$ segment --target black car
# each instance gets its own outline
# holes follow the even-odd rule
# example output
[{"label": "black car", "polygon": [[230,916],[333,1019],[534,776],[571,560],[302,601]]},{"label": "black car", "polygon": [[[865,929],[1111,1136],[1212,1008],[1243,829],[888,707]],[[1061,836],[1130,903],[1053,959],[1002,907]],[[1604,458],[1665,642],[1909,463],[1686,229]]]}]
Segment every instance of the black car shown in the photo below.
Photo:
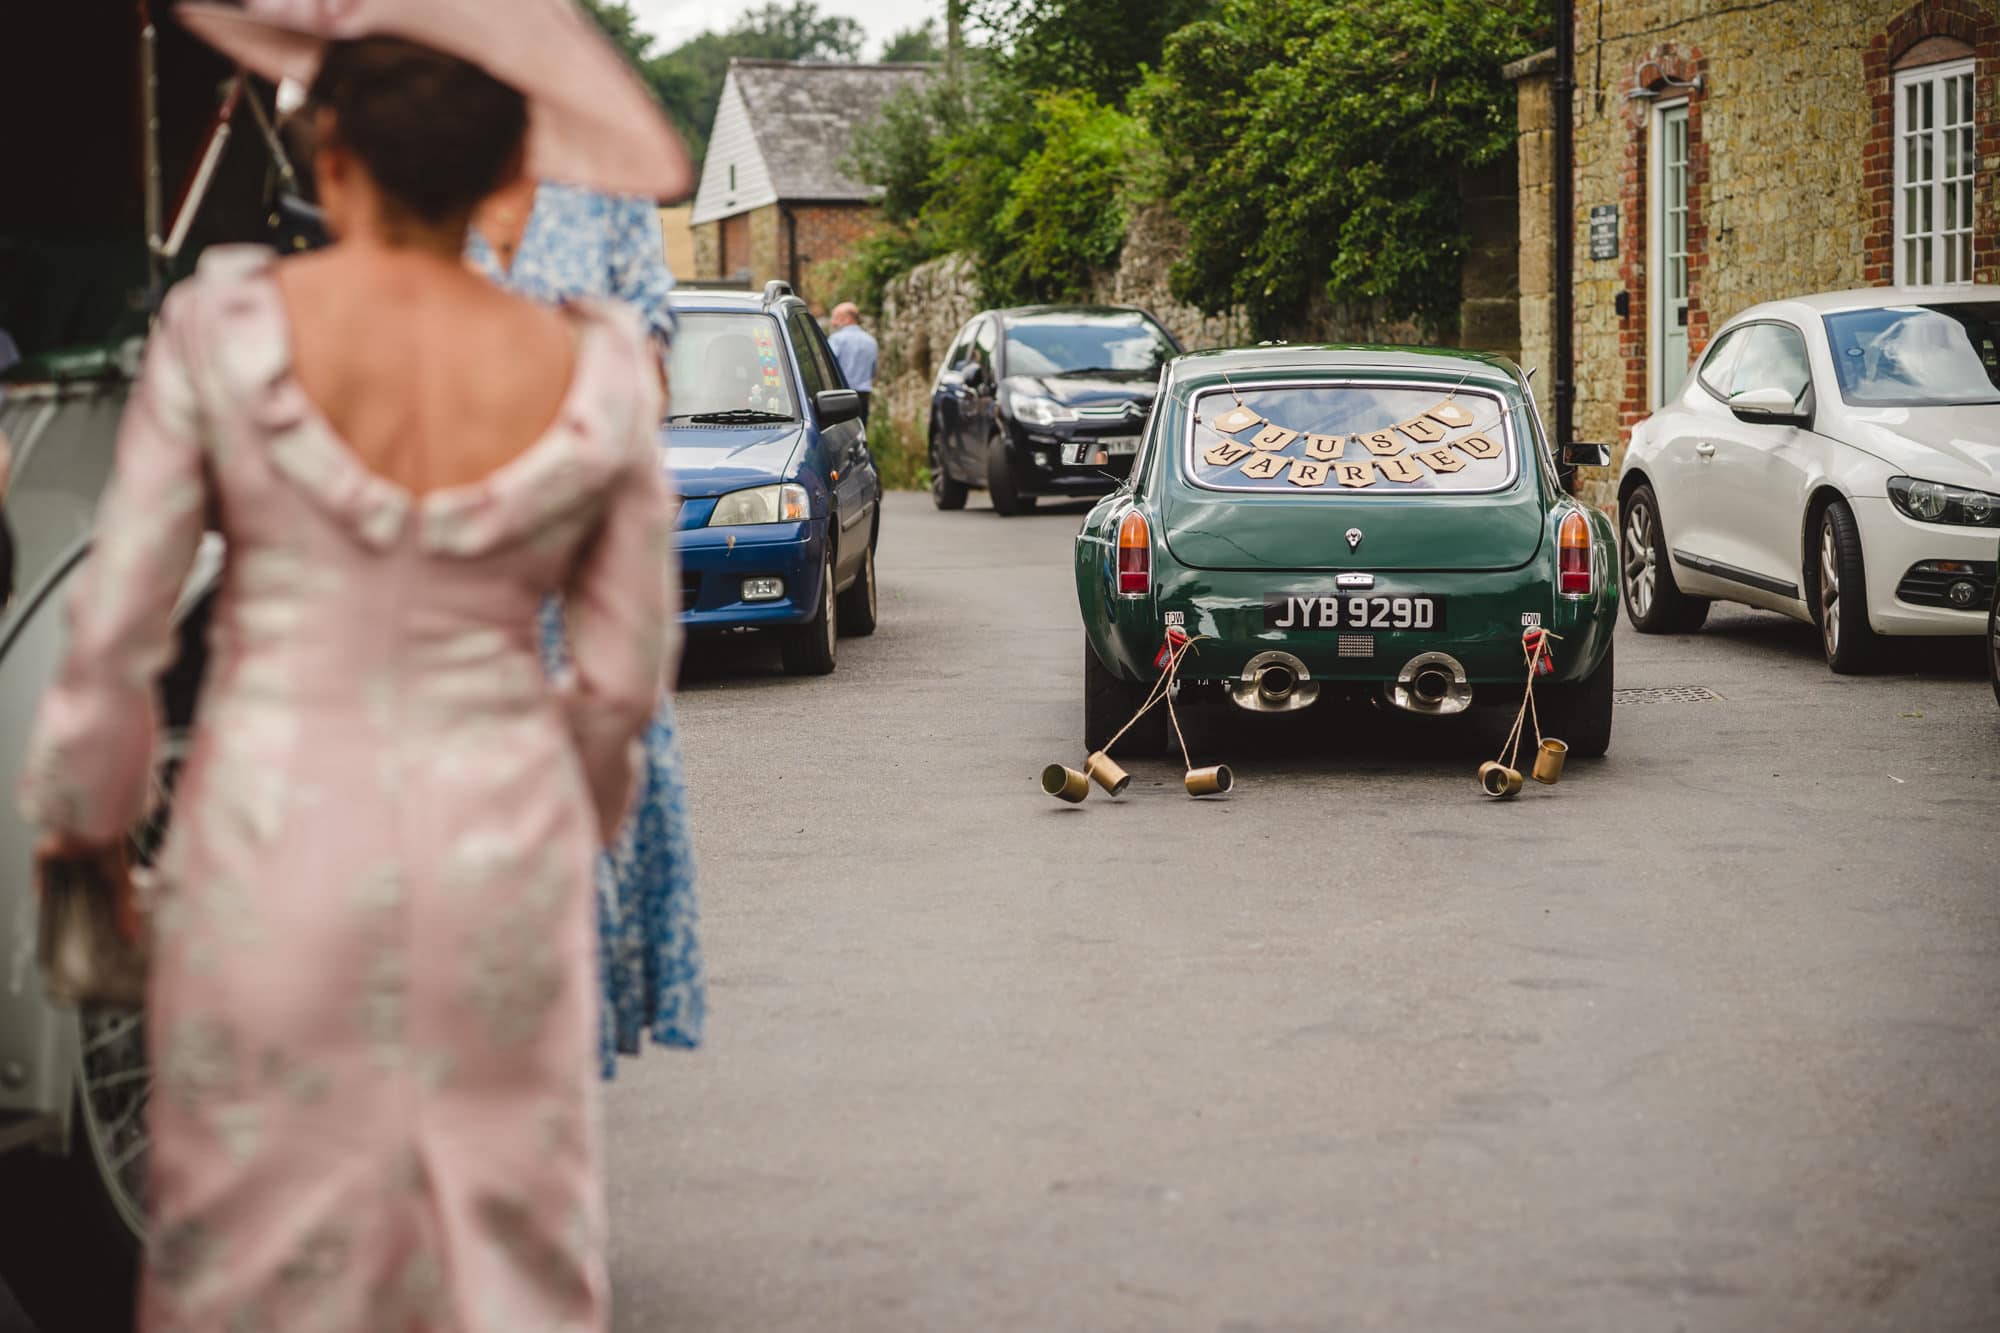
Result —
[{"label": "black car", "polygon": [[1010,516],[1032,508],[1039,496],[1094,497],[1111,491],[1128,471],[1152,407],[1162,366],[1184,349],[1148,312],[1137,308],[1104,306],[1038,306],[980,312],[959,334],[945,358],[933,391],[928,438],[932,497],[939,509],[963,508],[970,487],[988,489],[995,512]]}]

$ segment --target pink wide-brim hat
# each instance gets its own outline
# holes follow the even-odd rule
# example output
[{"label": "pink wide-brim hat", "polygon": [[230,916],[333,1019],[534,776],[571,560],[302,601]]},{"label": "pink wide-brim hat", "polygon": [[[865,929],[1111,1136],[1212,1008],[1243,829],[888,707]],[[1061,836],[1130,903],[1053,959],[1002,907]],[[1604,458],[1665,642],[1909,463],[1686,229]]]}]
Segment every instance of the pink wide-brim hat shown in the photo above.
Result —
[{"label": "pink wide-brim hat", "polygon": [[215,3],[182,3],[174,12],[189,30],[244,67],[274,82],[288,78],[308,86],[318,72],[326,42],[381,35],[402,38],[471,62],[524,95],[530,108],[526,171],[535,178],[560,181],[609,192],[671,201],[689,194],[693,171],[684,145],[626,61],[571,0],[249,0],[240,7]]}]

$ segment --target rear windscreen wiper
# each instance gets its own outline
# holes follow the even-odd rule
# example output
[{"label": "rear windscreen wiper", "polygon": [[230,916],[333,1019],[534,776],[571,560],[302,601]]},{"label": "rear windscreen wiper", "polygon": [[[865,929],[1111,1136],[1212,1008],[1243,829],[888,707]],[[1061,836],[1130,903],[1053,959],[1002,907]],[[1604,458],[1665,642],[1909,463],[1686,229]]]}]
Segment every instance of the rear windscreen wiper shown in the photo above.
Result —
[{"label": "rear windscreen wiper", "polygon": [[738,408],[708,412],[671,414],[668,421],[687,421],[697,423],[710,423],[727,424],[777,422],[789,421],[793,419],[789,414],[769,412],[761,409]]}]

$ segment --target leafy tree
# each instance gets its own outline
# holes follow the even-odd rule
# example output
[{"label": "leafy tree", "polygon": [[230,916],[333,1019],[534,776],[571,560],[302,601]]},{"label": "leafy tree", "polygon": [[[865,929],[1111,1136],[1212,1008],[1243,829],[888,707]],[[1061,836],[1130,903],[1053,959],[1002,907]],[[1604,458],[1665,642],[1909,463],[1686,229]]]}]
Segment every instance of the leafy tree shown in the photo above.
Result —
[{"label": "leafy tree", "polygon": [[582,0],[583,8],[632,64],[643,73],[650,57],[652,38],[639,29],[637,15],[624,0]]},{"label": "leafy tree", "polygon": [[921,63],[941,61],[945,56],[944,46],[938,37],[936,19],[926,19],[923,24],[896,32],[885,43],[880,59],[885,63]]},{"label": "leafy tree", "polygon": [[1034,127],[1039,142],[1013,173],[995,229],[1003,243],[992,285],[1006,288],[1015,299],[1073,300],[1088,297],[1093,272],[1116,262],[1127,224],[1126,191],[1135,142],[1144,136],[1134,121],[1114,108],[1101,105],[1089,91],[1044,92],[1037,100]]},{"label": "leafy tree", "polygon": [[843,285],[851,297],[869,305],[879,300],[882,283],[921,261],[950,251],[972,254],[985,300],[995,303],[1079,298],[1088,294],[1092,271],[1114,262],[1123,239],[1132,184],[1150,143],[1141,124],[1085,91],[1071,90],[1032,95],[989,63],[973,61],[959,80],[938,79],[898,95],[858,135],[853,170],[881,188],[885,223],[851,261]]},{"label": "leafy tree", "polygon": [[1458,267],[1464,248],[1458,171],[1504,154],[1516,135],[1511,93],[1498,74],[1502,65],[1540,46],[1546,7],[1538,0],[1222,0],[1213,16],[1183,28],[1166,41],[1163,67],[1139,96],[1139,106],[1165,154],[1165,188],[1189,232],[1189,248],[1173,269],[1175,294],[1213,312],[1241,303],[1260,333],[1284,332],[1301,324],[1314,298],[1379,301],[1436,329],[1447,327],[1458,306]]},{"label": "leafy tree", "polygon": [[1215,0],[968,0],[969,17],[996,38],[1007,74],[1034,90],[1082,89],[1111,104],[1120,101],[1139,82],[1146,66],[1158,66],[1166,38],[1186,24],[1211,12]]},{"label": "leafy tree", "polygon": [[856,264],[867,276],[863,298],[879,297],[879,282],[904,267],[956,249],[974,252],[989,283],[999,272],[993,264],[1006,250],[996,222],[1006,203],[1013,172],[1035,147],[1032,100],[1015,84],[999,77],[984,61],[968,61],[958,77],[933,80],[893,95],[871,123],[858,127],[850,168],[862,179],[881,187],[884,222]]}]

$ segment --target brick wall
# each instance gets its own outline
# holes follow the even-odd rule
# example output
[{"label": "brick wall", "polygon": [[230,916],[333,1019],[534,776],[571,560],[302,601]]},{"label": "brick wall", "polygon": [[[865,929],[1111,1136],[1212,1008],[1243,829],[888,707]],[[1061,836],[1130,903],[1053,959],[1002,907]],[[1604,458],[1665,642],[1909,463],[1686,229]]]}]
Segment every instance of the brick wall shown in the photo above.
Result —
[{"label": "brick wall", "polygon": [[825,316],[836,296],[837,267],[880,222],[877,208],[864,204],[829,204],[825,205],[792,205],[789,210],[795,230],[798,256],[798,291],[818,315]]},{"label": "brick wall", "polygon": [[718,230],[718,246],[715,258],[715,268],[708,276],[732,280],[740,276],[747,276],[751,265],[750,214],[742,213],[729,216],[714,224]]},{"label": "brick wall", "polygon": [[[2000,76],[2000,21],[1975,0],[1924,0],[1902,12],[1871,39],[1862,60],[1871,93],[1873,119],[1864,154],[1864,202],[1868,223],[1863,276],[1870,285],[1892,282],[1894,271],[1892,139],[1894,130],[1893,70],[1900,57],[1928,38],[1950,37],[1973,47],[1975,97],[1980,108],[1993,108],[1996,76]],[[2000,280],[2000,204],[1987,174],[2000,164],[2000,115],[1987,114],[1977,125],[1975,150],[1982,169],[1981,190],[1976,190],[1973,243],[1974,280],[1985,284]]]},{"label": "brick wall", "polygon": [[1460,309],[1457,346],[1519,358],[1521,342],[1520,243],[1517,168],[1512,152],[1490,164],[1461,172],[1459,187],[1464,202],[1468,247],[1461,264]]},{"label": "brick wall", "polygon": [[[1649,131],[1656,104],[1685,96],[1689,106],[1689,353],[1697,357],[1715,328],[1749,304],[1793,294],[1888,282],[1891,203],[1887,170],[1890,68],[1899,53],[1927,35],[1954,35],[1976,46],[1979,170],[1975,183],[1975,270],[1980,281],[1994,281],[2000,268],[2000,211],[1996,211],[1996,170],[2000,170],[2000,39],[1993,0],[1780,0],[1754,5],[1716,6],[1689,0],[1608,0],[1576,9],[1574,270],[1577,437],[1624,443],[1634,422],[1651,410],[1652,359],[1648,259]],[[1546,356],[1548,283],[1539,277],[1553,249],[1547,234],[1546,84],[1521,78],[1521,305],[1523,360],[1532,366]],[[1592,205],[1619,207],[1617,259],[1591,260],[1587,222]],[[1609,504],[1614,472],[1588,471],[1579,487],[1590,499]],[[1621,291],[1630,303],[1625,316],[1614,312]],[[1700,90],[1676,87],[1701,76]]]},{"label": "brick wall", "polygon": [[833,296],[833,269],[876,224],[879,215],[873,206],[860,204],[788,205],[772,204],[693,228],[694,270],[696,279],[743,281],[758,289],[773,279],[792,279],[792,228],[796,227],[797,289],[819,315],[825,316],[827,303]]}]

